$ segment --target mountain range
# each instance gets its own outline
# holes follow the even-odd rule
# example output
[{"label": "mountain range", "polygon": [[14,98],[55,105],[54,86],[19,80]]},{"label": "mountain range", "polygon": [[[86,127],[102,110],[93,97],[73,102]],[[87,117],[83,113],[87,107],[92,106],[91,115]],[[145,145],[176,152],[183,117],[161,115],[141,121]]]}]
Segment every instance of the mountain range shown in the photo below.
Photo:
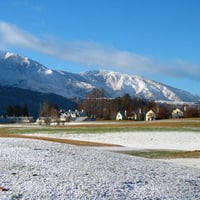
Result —
[{"label": "mountain range", "polygon": [[109,96],[111,98],[122,96],[127,93],[131,96],[144,97],[144,98],[158,101],[177,102],[199,102],[200,97],[179,89],[151,80],[138,76],[123,74],[117,72],[101,70],[99,71],[90,71],[79,73],[72,73],[64,71],[50,69],[35,61],[23,56],[17,54],[4,51],[0,51],[0,85],[3,86],[19,88],[42,93],[51,93],[67,98],[77,97],[82,98],[94,88],[103,88]]}]

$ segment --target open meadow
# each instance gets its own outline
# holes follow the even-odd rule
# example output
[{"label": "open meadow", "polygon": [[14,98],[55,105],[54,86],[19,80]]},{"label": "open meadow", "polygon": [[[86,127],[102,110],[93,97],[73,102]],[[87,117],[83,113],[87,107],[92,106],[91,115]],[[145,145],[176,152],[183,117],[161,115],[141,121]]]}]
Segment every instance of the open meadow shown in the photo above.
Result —
[{"label": "open meadow", "polygon": [[149,150],[147,149],[156,150],[194,150],[194,154],[198,154],[199,146],[200,124],[200,118],[194,118],[192,119],[162,120],[158,121],[147,121],[149,122],[141,121],[107,121],[83,122],[75,123],[71,122],[64,126],[41,126],[34,124],[19,124],[1,125],[0,130],[0,137],[15,137],[35,139],[45,140],[70,144],[84,146],[101,146],[105,147],[112,146],[110,147],[118,146],[129,147],[134,150]]},{"label": "open meadow", "polygon": [[167,120],[146,122],[144,121],[133,122],[127,121],[107,121],[70,123],[66,126],[44,126],[21,124],[1,125],[0,132],[0,137],[15,137],[35,139],[51,141],[76,145],[83,146],[91,146],[98,147],[102,146],[105,149],[111,149],[122,150],[122,152],[138,156],[146,157],[157,158],[180,158],[196,158],[200,157],[200,143],[199,139],[200,133],[200,118],[194,118],[192,119],[187,119]]},{"label": "open meadow", "polygon": [[11,199],[104,199],[188,199],[200,200],[200,119],[181,119],[179,120],[168,120],[145,122],[122,121],[118,122],[112,121],[74,123],[70,123],[65,126],[39,126],[34,124],[28,125],[21,124],[1,125],[0,130],[0,199],[4,200]]}]

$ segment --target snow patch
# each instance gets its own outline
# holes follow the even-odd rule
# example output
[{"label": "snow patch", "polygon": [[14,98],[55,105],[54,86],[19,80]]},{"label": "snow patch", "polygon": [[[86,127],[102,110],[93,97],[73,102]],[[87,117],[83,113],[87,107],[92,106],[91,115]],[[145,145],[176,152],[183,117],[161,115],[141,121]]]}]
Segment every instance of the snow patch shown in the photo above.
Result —
[{"label": "snow patch", "polygon": [[47,75],[49,75],[53,73],[54,72],[50,69],[47,69],[47,71],[46,69],[44,73]]},{"label": "snow patch", "polygon": [[7,59],[10,57],[15,56],[15,54],[13,53],[8,52],[6,53],[4,58]]},{"label": "snow patch", "polygon": [[75,85],[78,87],[83,88],[92,89],[95,87],[90,84],[83,82],[77,82]]},{"label": "snow patch", "polygon": [[86,141],[107,143],[115,144],[134,149],[140,149],[142,150],[147,149],[158,150],[162,149],[171,150],[182,150],[189,151],[200,150],[200,134],[197,132],[187,131],[189,132],[173,131],[159,131],[161,132],[153,131],[147,131],[143,132],[139,131],[134,131],[132,132],[126,132],[120,133],[122,132],[106,133],[94,133],[90,134],[82,133],[84,134],[79,133],[79,134],[60,133],[52,135],[53,134],[44,134],[34,133],[34,135],[40,136],[44,136],[60,138],[80,140]]},{"label": "snow patch", "polygon": [[62,75],[66,75],[65,74],[63,71],[59,70],[57,72]]},{"label": "snow patch", "polygon": [[41,74],[49,75],[53,74],[53,71],[50,69],[44,67],[40,67],[42,68],[39,68],[37,72]]},{"label": "snow patch", "polygon": [[23,62],[24,63],[28,65],[30,65],[30,59],[29,61],[28,57],[24,57]]}]

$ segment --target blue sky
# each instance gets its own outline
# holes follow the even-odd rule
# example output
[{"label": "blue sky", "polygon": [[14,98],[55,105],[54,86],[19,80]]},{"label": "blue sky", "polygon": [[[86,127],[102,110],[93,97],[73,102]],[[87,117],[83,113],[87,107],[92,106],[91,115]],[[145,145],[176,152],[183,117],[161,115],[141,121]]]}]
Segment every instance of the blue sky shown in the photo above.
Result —
[{"label": "blue sky", "polygon": [[52,69],[74,72],[103,69],[142,76],[151,79],[200,95],[200,27],[199,23],[200,19],[200,0],[60,0],[56,1],[38,0],[8,0],[0,3],[1,10],[0,15],[0,49],[15,52],[31,58]]}]

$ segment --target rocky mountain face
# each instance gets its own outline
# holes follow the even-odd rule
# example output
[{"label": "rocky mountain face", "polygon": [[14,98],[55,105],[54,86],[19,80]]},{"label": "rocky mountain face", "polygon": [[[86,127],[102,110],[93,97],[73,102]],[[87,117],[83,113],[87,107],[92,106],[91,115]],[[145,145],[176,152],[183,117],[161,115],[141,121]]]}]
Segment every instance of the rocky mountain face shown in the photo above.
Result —
[{"label": "rocky mountain face", "polygon": [[95,88],[104,88],[109,97],[113,98],[124,95],[126,92],[131,96],[143,97],[147,99],[152,99],[158,101],[183,102],[195,102],[199,101],[200,97],[194,95],[186,91],[180,90],[155,81],[146,79],[142,77],[119,73],[111,71],[91,71],[80,73],[72,73],[63,71],[53,70],[46,67],[41,64],[26,57],[16,54],[8,52],[0,51],[0,86],[10,86],[43,93],[52,93],[67,98],[77,97],[82,98],[90,91]]}]

